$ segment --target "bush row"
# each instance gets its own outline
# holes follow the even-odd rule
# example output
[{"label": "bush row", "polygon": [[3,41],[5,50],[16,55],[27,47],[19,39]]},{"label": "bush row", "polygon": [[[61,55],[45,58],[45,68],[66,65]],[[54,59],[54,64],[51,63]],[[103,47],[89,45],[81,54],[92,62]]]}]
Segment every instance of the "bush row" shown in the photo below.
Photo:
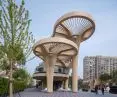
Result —
[{"label": "bush row", "polygon": [[0,95],[7,93],[8,93],[8,79],[4,78],[1,78],[0,76]]},{"label": "bush row", "polygon": [[[9,80],[5,78],[1,78],[0,76],[0,95],[7,94],[8,94],[9,90]],[[22,91],[26,88],[26,81],[18,81],[14,80],[13,83],[13,89],[14,93]]]}]

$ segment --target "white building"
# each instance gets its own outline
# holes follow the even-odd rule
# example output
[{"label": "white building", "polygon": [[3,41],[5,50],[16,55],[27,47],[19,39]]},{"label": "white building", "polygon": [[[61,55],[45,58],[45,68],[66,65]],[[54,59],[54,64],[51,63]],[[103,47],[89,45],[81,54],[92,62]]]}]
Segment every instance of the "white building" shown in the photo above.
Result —
[{"label": "white building", "polygon": [[112,57],[108,56],[110,57],[106,56],[86,56],[85,58],[84,56],[83,63],[83,75],[84,81],[90,82],[88,81],[93,80],[94,80],[98,78],[99,78],[100,75],[106,73],[110,74],[112,71],[117,69],[117,57]]}]

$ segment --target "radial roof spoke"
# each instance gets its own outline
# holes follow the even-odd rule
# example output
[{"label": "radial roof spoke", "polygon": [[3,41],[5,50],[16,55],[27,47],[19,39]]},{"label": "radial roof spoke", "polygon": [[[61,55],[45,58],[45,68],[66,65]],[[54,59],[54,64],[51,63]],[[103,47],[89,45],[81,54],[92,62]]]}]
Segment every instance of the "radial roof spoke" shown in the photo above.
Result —
[{"label": "radial roof spoke", "polygon": [[[91,31],[91,33],[86,35],[88,36],[81,40],[83,41],[89,38],[93,33],[95,29],[95,24],[92,18],[88,13],[78,12],[70,12],[72,13],[68,13],[59,18],[55,24],[53,32],[53,38],[55,34],[57,38],[56,32],[56,28],[58,30],[59,29],[58,26],[62,24],[62,26],[63,24],[65,28],[62,29],[67,29],[71,34],[69,35],[76,36],[82,36],[85,32],[86,34],[87,29],[91,28],[93,29],[89,31]],[[60,33],[62,33],[66,35],[67,36],[69,36],[66,38],[70,39],[68,38],[72,36],[67,35],[66,32],[65,32],[61,30]],[[73,36],[72,38],[74,38]]]}]

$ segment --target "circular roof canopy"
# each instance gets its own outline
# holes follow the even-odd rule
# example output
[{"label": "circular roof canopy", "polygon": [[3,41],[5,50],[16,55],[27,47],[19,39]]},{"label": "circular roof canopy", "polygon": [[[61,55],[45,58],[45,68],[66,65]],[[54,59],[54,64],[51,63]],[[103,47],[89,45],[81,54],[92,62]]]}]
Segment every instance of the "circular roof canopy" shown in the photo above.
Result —
[{"label": "circular roof canopy", "polygon": [[77,53],[77,49],[78,49],[76,44],[72,41],[64,38],[57,37],[54,37],[50,38],[46,38],[39,41],[35,43],[35,45],[33,47],[33,51],[35,55],[39,57],[43,60],[44,60],[47,55],[52,54],[57,55],[57,60],[64,64],[64,63],[63,61],[71,57],[72,56],[76,55]]},{"label": "circular roof canopy", "polygon": [[92,18],[89,14],[82,12],[72,12],[68,13],[59,18],[56,22],[54,26],[54,29],[52,37],[53,36],[59,36],[69,39],[73,38],[77,36],[81,36],[81,41],[83,41],[89,38],[93,33],[95,29],[95,24]]}]

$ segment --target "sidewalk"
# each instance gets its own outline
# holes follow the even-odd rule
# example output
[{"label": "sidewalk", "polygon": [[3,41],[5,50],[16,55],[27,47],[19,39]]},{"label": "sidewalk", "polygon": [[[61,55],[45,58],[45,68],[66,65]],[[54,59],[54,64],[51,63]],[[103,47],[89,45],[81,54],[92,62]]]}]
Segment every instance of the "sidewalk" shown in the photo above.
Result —
[{"label": "sidewalk", "polygon": [[97,96],[95,93],[87,92],[83,92],[81,91],[77,93],[67,92],[55,92],[51,93],[41,92],[37,89],[33,88],[29,88],[31,89],[27,89],[23,92],[20,92],[20,96],[17,94],[14,95],[14,97],[117,97],[117,95],[115,94],[104,93],[106,94],[104,95],[103,96],[100,92]]}]

